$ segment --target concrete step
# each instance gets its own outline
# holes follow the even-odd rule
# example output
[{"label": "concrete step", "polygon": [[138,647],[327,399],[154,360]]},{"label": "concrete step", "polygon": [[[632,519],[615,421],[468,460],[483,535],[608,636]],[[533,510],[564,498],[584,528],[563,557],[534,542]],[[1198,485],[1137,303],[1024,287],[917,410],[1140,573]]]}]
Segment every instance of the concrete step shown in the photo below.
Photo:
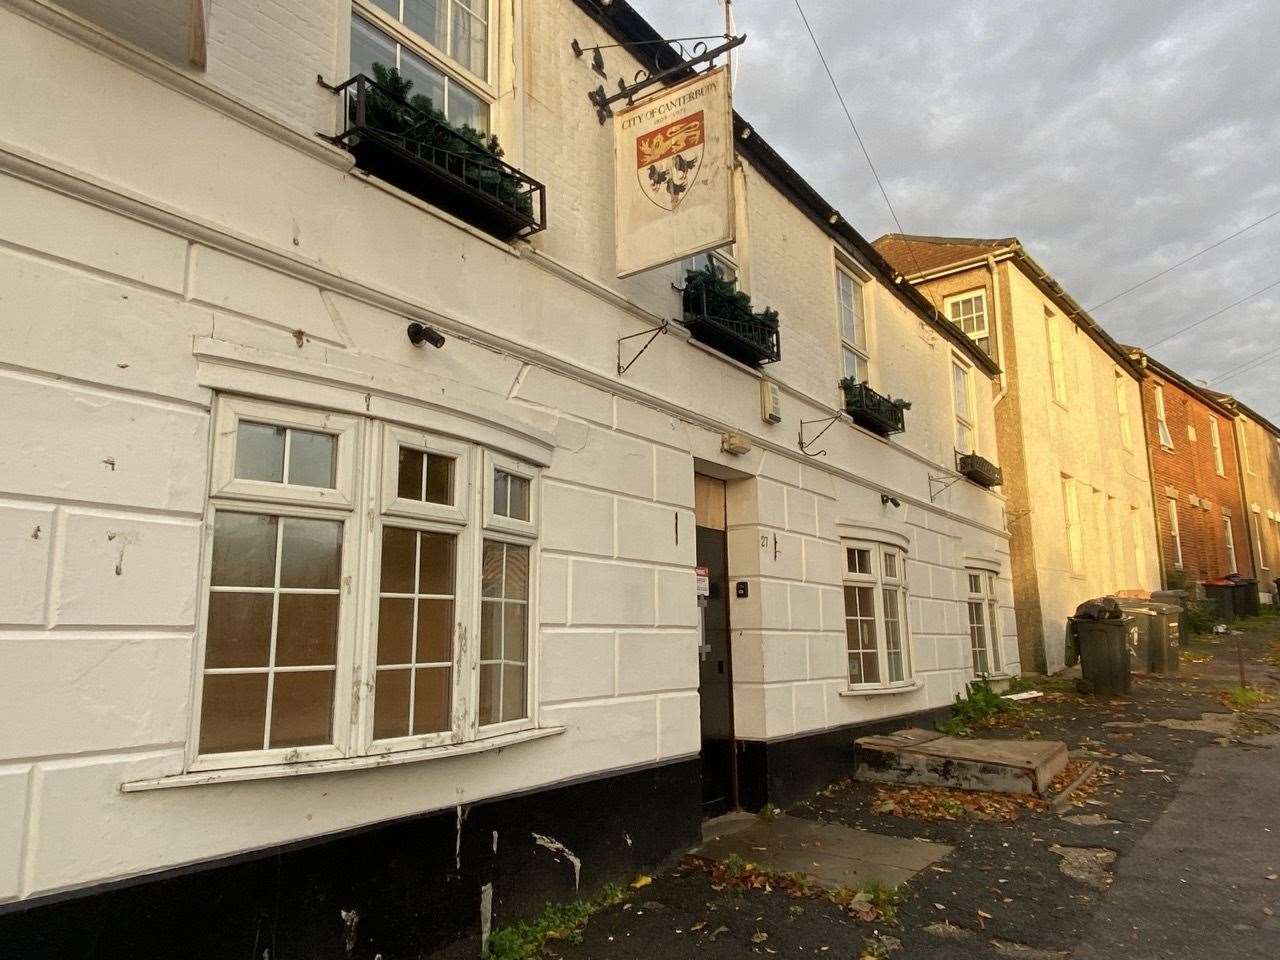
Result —
[{"label": "concrete step", "polygon": [[922,729],[906,729],[892,734],[863,737],[855,741],[859,749],[856,777],[861,780],[902,784],[916,784],[963,789],[1047,796],[1051,780],[1064,770],[1068,761],[1067,745],[1061,741],[988,740],[953,737]]}]

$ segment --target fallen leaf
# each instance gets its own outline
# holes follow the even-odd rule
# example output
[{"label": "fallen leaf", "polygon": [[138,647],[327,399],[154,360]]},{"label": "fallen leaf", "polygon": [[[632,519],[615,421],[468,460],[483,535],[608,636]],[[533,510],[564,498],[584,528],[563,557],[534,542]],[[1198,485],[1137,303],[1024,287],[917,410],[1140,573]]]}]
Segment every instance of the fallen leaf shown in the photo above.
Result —
[{"label": "fallen leaf", "polygon": [[758,931],[752,935],[751,940],[754,943],[762,943],[768,940],[768,934],[762,931]]},{"label": "fallen leaf", "polygon": [[641,874],[629,885],[634,889],[640,889],[649,885],[652,883],[652,877],[647,874]]}]

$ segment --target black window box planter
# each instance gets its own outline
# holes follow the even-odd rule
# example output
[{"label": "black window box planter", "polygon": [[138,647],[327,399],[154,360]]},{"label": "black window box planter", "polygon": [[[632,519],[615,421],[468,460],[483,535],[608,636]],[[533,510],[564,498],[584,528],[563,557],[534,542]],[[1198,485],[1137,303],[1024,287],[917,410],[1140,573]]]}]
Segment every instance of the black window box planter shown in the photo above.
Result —
[{"label": "black window box planter", "polygon": [[876,392],[867,384],[846,378],[840,382],[845,398],[845,410],[857,424],[881,436],[887,436],[905,431],[905,411],[912,406],[909,402],[884,396]]},{"label": "black window box planter", "polygon": [[1002,484],[1002,473],[1001,468],[975,453],[964,454],[956,453],[957,471],[971,481],[986,488],[991,488]]},{"label": "black window box planter", "polygon": [[695,339],[722,354],[749,366],[758,366],[779,361],[781,357],[780,335],[774,312],[772,322],[759,314],[732,309],[732,304],[713,294],[709,295],[704,287],[698,284],[695,272],[690,274],[683,295],[683,322]]},{"label": "black window box planter", "polygon": [[[333,89],[344,98],[345,129],[331,140],[351,152],[359,168],[501,240],[508,241],[546,229],[545,186],[487,152],[445,122],[414,108],[368,77],[359,74]],[[388,104],[394,104],[405,130],[379,129],[373,118],[388,113]]]}]

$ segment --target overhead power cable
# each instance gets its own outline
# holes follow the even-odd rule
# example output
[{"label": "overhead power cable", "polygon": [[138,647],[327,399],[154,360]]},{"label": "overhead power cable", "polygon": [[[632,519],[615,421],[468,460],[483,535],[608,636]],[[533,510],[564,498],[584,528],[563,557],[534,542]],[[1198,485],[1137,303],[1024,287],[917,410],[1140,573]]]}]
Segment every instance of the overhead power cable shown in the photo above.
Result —
[{"label": "overhead power cable", "polygon": [[1233,239],[1264,223],[1280,214],[1279,209],[1246,226],[1147,278],[1106,299],[1087,308],[1091,312],[1113,302],[1130,293],[1194,260]]},{"label": "overhead power cable", "polygon": [[1235,307],[1280,285],[1280,278],[1265,287],[1255,291],[1232,303],[1147,345],[1144,349],[1148,350],[1178,336],[1230,310]]},{"label": "overhead power cable", "polygon": [[[850,126],[900,235],[905,235],[905,232],[876,169],[865,143],[858,129],[848,106],[801,4],[800,0],[794,0],[795,5]],[[912,245],[907,242],[906,247],[915,265],[917,273],[923,273]],[[936,310],[941,313],[940,308],[931,291],[926,291]]]},{"label": "overhead power cable", "polygon": [[1213,379],[1211,383],[1218,384],[1247,372],[1274,356],[1280,353],[1280,346],[1234,367]]}]

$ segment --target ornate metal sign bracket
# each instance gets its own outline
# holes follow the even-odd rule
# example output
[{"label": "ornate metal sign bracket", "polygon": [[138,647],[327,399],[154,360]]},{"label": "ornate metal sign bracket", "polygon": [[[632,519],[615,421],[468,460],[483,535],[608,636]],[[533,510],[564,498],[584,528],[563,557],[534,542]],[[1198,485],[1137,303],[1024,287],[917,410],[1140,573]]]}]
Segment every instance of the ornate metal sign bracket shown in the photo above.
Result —
[{"label": "ornate metal sign bracket", "polygon": [[931,503],[936,502],[937,498],[940,496],[956,483],[963,479],[962,475],[948,476],[938,476],[930,475],[928,478],[930,491],[929,495]]},{"label": "ornate metal sign bracket", "polygon": [[[601,50],[613,47],[635,47],[661,45],[661,49],[654,57],[652,69],[638,71],[630,83],[618,78],[618,92],[611,95],[607,93],[603,84],[588,93],[588,99],[596,110],[599,123],[603,124],[614,114],[610,106],[621,99],[632,105],[637,94],[653,86],[675,78],[704,63],[714,64],[715,59],[745,42],[747,38],[744,34],[739,36],[718,36],[677,38],[639,43],[617,44],[582,47],[576,38],[571,42],[571,48],[578,59],[591,52],[591,69],[606,80],[607,75]],[[672,45],[680,58],[680,62],[665,68],[660,66],[663,57],[661,50],[672,51]],[[720,38],[725,41],[714,48],[708,48],[705,40]],[[686,49],[682,41],[696,41],[691,49]]]},{"label": "ornate metal sign bracket", "polygon": [[[617,373],[619,377],[623,376],[647,349],[659,335],[667,333],[670,321],[664,319],[658,327],[651,331],[643,331],[619,338],[617,342]],[[624,366],[621,359],[621,349],[623,342],[638,337],[648,334],[648,338],[640,348]]]},{"label": "ornate metal sign bracket", "polygon": [[[815,457],[827,455],[827,450],[823,449],[815,452],[810,452],[810,449],[832,425],[840,419],[840,414],[838,411],[833,417],[801,421],[799,430],[798,443],[800,451],[806,456]],[[815,424],[825,424],[820,431],[806,441],[804,437],[805,428]]]}]

